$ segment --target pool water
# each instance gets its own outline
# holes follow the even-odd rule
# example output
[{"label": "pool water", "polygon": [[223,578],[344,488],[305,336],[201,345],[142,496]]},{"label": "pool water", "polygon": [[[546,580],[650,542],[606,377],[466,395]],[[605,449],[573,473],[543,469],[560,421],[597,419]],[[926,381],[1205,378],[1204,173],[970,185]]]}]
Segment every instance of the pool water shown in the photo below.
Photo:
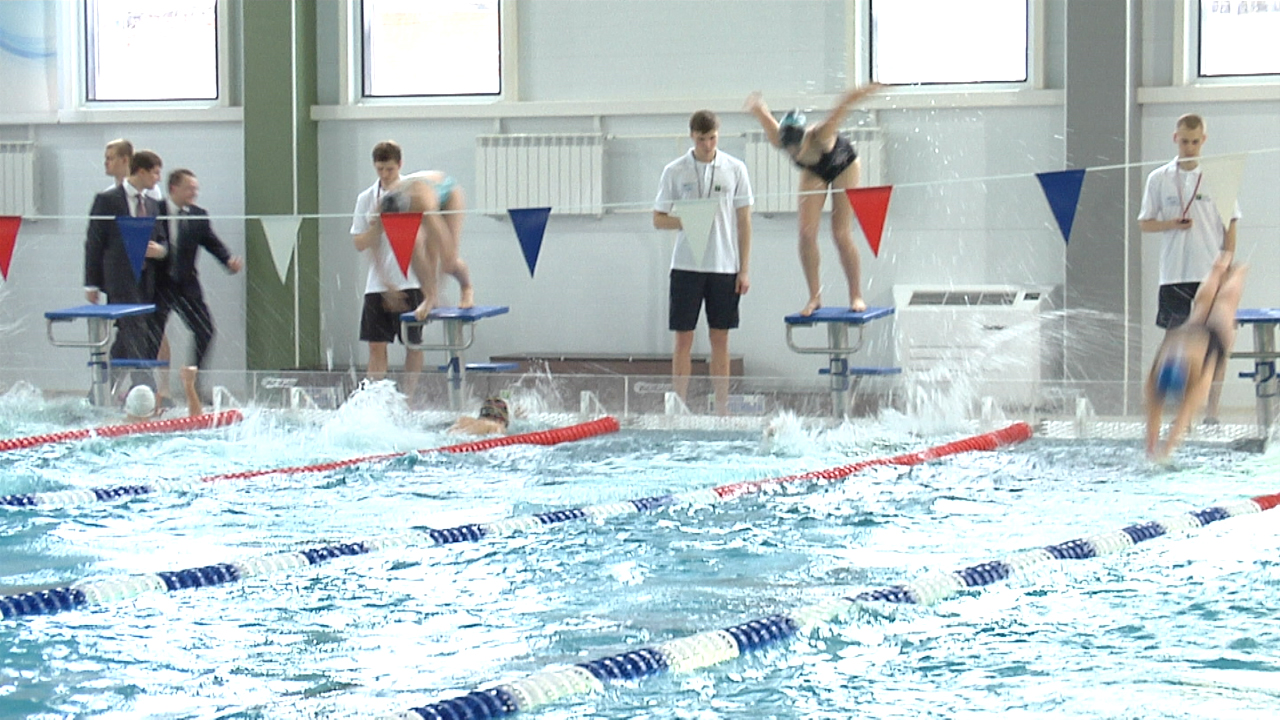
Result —
[{"label": "pool water", "polygon": [[[0,621],[0,718],[344,718],[385,716],[503,681],[910,580],[927,571],[957,569],[1024,550],[1276,491],[1280,468],[1275,456],[1185,447],[1172,468],[1147,464],[1138,443],[1032,441],[997,452],[966,454],[915,467],[877,467],[837,484],[808,483],[715,505],[679,505],[646,514],[558,524],[543,531],[444,546],[423,543],[208,588],[149,595],[65,613]],[[872,607],[772,649],[688,674],[658,676],[530,713],[537,718],[1255,718],[1269,716],[1279,694],[1280,526],[1270,512],[1219,522],[1189,534],[1159,538],[1112,557],[1055,563],[929,607]],[[331,472],[267,477],[109,503],[66,508],[0,509],[0,582],[11,588],[203,566],[429,527],[440,528],[798,473],[938,445],[963,434],[921,435],[870,421],[815,430],[785,417],[767,442],[757,433],[628,431],[553,447],[514,446],[468,455],[425,454]],[[89,441],[0,454],[0,495],[297,465],[457,442],[434,425],[376,399],[327,413],[248,412],[244,424],[218,431]],[[45,432],[83,412],[33,397],[6,400],[4,436]],[[543,428],[523,419],[515,432]]]}]

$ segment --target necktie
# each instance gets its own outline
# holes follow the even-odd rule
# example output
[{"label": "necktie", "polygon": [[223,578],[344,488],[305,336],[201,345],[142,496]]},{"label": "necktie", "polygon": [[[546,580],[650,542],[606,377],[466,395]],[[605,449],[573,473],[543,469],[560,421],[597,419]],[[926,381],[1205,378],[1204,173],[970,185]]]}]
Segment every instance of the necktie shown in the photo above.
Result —
[{"label": "necktie", "polygon": [[142,217],[146,215],[146,212],[143,194],[139,191],[135,197],[136,201],[136,208],[135,217]]}]

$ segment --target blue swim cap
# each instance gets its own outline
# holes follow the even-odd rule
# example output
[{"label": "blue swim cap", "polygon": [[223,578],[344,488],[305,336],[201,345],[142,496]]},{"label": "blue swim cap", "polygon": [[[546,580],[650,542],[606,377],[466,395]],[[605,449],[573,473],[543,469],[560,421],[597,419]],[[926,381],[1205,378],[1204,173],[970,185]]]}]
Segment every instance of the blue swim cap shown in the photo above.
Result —
[{"label": "blue swim cap", "polygon": [[1163,398],[1167,395],[1172,394],[1180,397],[1185,391],[1188,378],[1188,372],[1186,364],[1181,358],[1170,356],[1165,356],[1157,372],[1155,385],[1157,395]]},{"label": "blue swim cap", "polygon": [[799,144],[803,139],[806,117],[797,109],[793,109],[787,113],[779,123],[779,140],[784,147]]}]

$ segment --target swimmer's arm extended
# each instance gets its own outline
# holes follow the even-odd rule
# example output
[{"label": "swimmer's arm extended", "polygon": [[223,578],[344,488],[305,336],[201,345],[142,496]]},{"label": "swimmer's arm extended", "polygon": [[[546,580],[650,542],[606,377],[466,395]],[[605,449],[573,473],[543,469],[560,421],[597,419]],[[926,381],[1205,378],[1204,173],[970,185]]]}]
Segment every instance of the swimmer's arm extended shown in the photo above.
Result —
[{"label": "swimmer's arm extended", "polygon": [[779,138],[779,122],[772,115],[760,92],[755,90],[748,97],[744,103],[744,109],[757,118],[771,145],[777,148],[781,148],[781,142]]},{"label": "swimmer's arm extended", "polygon": [[816,125],[813,132],[819,142],[825,142],[835,135],[848,113],[860,100],[883,87],[880,83],[870,83],[849,90],[843,95],[838,103],[823,121]]}]

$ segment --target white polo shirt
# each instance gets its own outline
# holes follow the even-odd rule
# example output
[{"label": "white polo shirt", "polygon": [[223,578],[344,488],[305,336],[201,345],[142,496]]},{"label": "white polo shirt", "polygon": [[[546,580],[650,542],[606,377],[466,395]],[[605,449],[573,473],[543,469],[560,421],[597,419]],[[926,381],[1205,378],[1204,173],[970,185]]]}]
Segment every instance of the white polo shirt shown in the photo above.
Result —
[{"label": "white polo shirt", "polygon": [[753,197],[745,163],[718,149],[711,163],[697,162],[691,150],[664,167],[658,193],[653,207],[655,211],[671,214],[676,201],[715,197],[720,200],[703,257],[696,260],[683,230],[679,231],[672,257],[671,269],[719,273],[738,273],[740,266],[737,239],[737,220],[736,209],[753,205]]},{"label": "white polo shirt", "polygon": [[[401,269],[384,231],[381,235],[378,244],[361,253],[368,255],[370,264],[367,276],[365,294],[395,290],[416,289],[421,287],[411,265],[406,276]],[[358,197],[353,215],[353,220],[350,232],[354,236],[364,232],[370,227],[370,215],[377,212],[380,198],[384,192],[380,186],[380,182],[375,182],[371,187],[361,193]],[[393,287],[386,287],[383,277],[392,280]],[[380,263],[383,272],[378,272],[378,266],[374,263]]]},{"label": "white polo shirt", "polygon": [[[1226,226],[1213,200],[1211,192],[1199,166],[1192,170],[1181,170],[1176,159],[1151,172],[1148,176],[1138,220],[1176,220],[1184,215],[1193,221],[1190,229],[1172,229],[1161,233],[1160,285],[1204,281],[1223,247]],[[1237,201],[1231,220],[1240,220],[1241,212]]]}]

